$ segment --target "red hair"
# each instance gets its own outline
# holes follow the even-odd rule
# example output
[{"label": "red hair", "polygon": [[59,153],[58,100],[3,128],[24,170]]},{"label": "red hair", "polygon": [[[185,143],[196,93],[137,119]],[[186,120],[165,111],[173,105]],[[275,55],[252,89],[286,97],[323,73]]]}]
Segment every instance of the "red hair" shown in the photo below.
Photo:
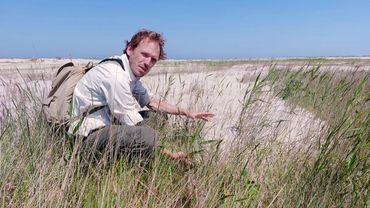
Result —
[{"label": "red hair", "polygon": [[160,47],[160,51],[159,60],[167,59],[166,58],[166,52],[164,51],[164,47],[165,41],[162,35],[156,32],[146,29],[141,29],[135,34],[133,36],[130,41],[126,41],[126,47],[123,52],[126,53],[127,51],[128,46],[129,46],[133,49],[135,49],[140,43],[143,39],[148,38],[152,41],[154,41],[158,43]]}]

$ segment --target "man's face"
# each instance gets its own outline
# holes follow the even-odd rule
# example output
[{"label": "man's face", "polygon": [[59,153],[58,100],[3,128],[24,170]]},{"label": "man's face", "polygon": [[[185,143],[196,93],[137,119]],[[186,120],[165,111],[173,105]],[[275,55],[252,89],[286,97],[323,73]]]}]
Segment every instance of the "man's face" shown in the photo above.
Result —
[{"label": "man's face", "polygon": [[160,53],[160,47],[158,43],[150,40],[151,39],[145,38],[140,42],[138,46],[134,49],[129,45],[127,49],[127,53],[129,56],[129,60],[130,66],[133,72],[136,77],[142,77],[147,74],[150,70],[155,64],[158,61]]}]

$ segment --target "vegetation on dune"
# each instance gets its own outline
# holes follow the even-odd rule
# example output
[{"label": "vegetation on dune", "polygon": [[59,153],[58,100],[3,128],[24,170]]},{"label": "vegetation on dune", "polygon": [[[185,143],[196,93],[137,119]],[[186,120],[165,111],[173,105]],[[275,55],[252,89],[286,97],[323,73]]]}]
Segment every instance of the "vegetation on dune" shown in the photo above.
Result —
[{"label": "vegetation on dune", "polygon": [[79,142],[71,142],[65,134],[54,135],[39,115],[39,100],[33,97],[28,88],[20,89],[24,98],[12,103],[16,113],[10,113],[3,119],[0,129],[0,206],[27,207],[43,206],[50,207],[364,207],[369,206],[370,164],[370,89],[369,74],[365,72],[348,73],[338,72],[321,72],[319,67],[308,67],[298,71],[276,70],[272,66],[270,72],[264,77],[258,75],[246,93],[243,101],[244,107],[239,116],[239,125],[243,125],[246,111],[252,103],[258,100],[264,86],[271,86],[275,94],[293,105],[300,106],[310,111],[328,123],[327,129],[317,138],[315,143],[304,149],[292,148],[273,139],[257,139],[250,143],[242,142],[233,149],[227,149],[228,157],[222,157],[221,138],[204,141],[201,133],[205,123],[179,118],[174,119],[171,123],[156,122],[159,135],[161,139],[161,146],[174,150],[184,150],[190,153],[190,158],[194,164],[190,165],[168,159],[157,151],[152,160],[129,162],[124,158],[109,163],[107,155],[97,162],[90,163],[83,160],[79,152]]},{"label": "vegetation on dune", "polygon": [[310,67],[306,70],[302,70],[293,72],[288,70],[286,71],[275,70],[271,71],[272,76],[274,81],[279,79],[279,83],[275,85],[275,90],[279,96],[293,104],[300,106],[313,112],[319,117],[327,122],[329,126],[327,133],[317,140],[318,151],[303,175],[297,194],[301,200],[297,205],[312,206],[334,206],[363,207],[369,204],[369,198],[370,160],[370,154],[369,150],[370,140],[370,73],[362,71],[340,72],[320,72],[320,66],[316,67]]}]

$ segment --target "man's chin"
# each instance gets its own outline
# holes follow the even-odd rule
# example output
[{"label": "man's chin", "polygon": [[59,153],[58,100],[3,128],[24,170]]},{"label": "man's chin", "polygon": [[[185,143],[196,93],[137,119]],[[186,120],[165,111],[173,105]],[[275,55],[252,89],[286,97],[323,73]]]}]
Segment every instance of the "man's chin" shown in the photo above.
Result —
[{"label": "man's chin", "polygon": [[145,76],[147,74],[146,71],[142,70],[141,70],[137,71],[137,72],[136,76],[141,77]]},{"label": "man's chin", "polygon": [[141,72],[137,73],[134,75],[137,77],[142,77],[147,73],[139,73]]}]

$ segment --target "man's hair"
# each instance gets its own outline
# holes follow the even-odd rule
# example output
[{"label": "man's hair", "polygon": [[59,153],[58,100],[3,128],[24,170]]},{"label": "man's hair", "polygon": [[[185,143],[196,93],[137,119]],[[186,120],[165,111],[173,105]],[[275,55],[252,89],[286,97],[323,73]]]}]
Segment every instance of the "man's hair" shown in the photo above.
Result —
[{"label": "man's hair", "polygon": [[160,51],[159,60],[163,60],[166,59],[166,53],[164,50],[164,45],[165,41],[162,35],[156,32],[146,29],[141,29],[135,34],[133,36],[130,41],[125,40],[126,44],[126,47],[123,52],[126,53],[127,51],[128,46],[131,46],[132,49],[135,49],[143,39],[148,38],[150,39],[148,40],[154,41],[158,43],[160,47]]}]

